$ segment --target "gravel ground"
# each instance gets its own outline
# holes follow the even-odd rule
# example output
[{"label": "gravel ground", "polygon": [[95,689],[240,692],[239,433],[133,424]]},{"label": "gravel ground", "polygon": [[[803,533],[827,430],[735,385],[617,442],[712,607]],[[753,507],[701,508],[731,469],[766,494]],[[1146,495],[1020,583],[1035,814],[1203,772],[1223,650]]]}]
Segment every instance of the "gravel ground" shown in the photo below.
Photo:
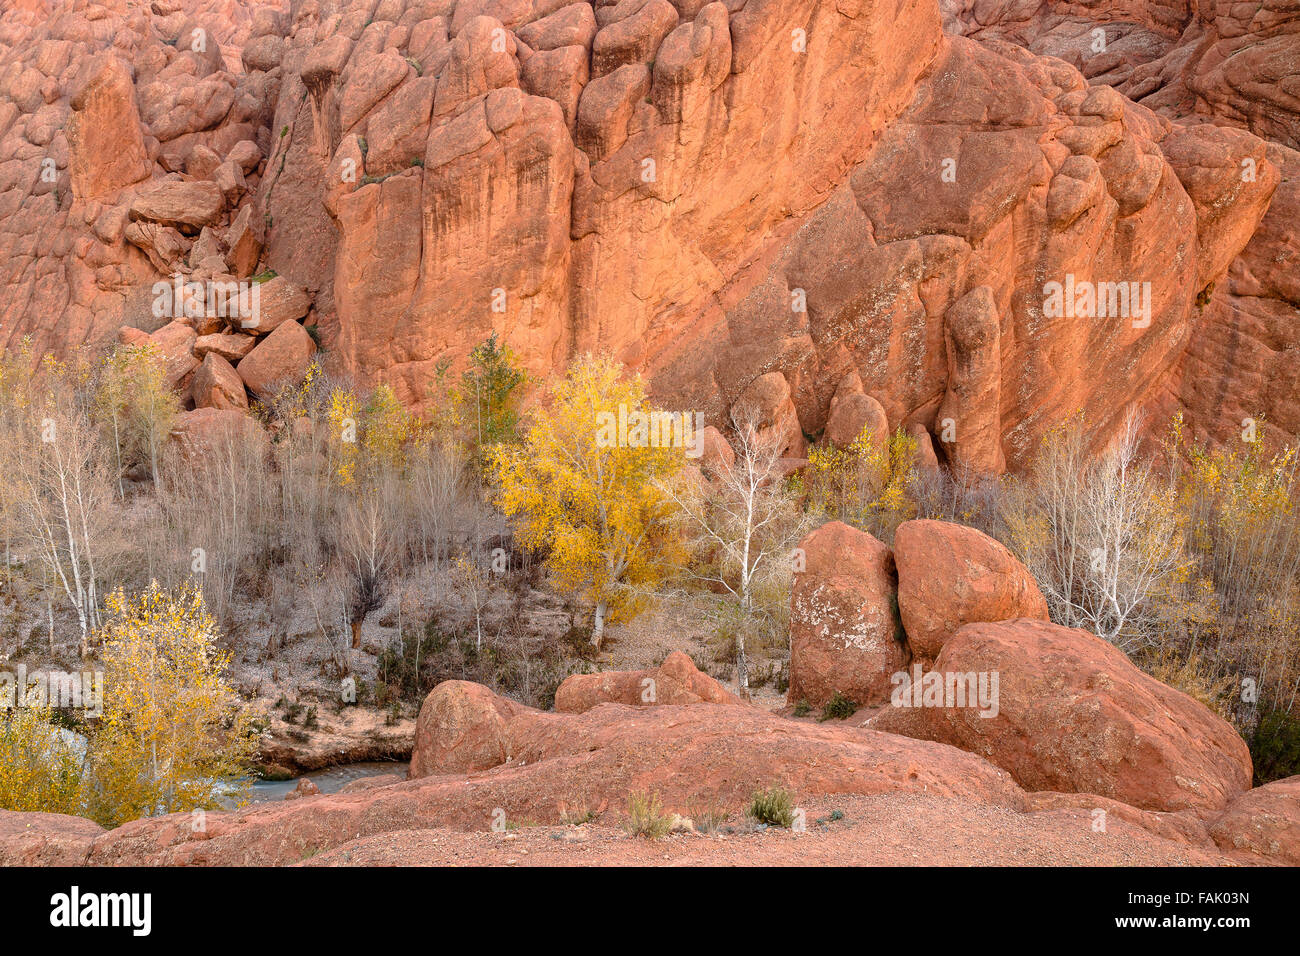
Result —
[{"label": "gravel ground", "polygon": [[[1026,814],[921,795],[892,794],[867,797],[827,797],[806,808],[807,833],[773,829],[754,832],[744,820],[731,821],[739,832],[729,835],[677,834],[656,842],[633,838],[599,821],[583,826],[531,827],[505,833],[456,831],[444,829],[405,830],[359,839],[308,859],[299,865],[560,866],[620,865],[653,866],[740,865],[812,866],[840,865],[1067,866],[1128,865],[1158,866],[1233,865],[1234,861],[1216,850],[1173,843],[1112,817],[1106,833],[1093,832],[1089,815],[1082,811],[1052,811]],[[845,817],[837,822],[817,823],[839,809]]]}]

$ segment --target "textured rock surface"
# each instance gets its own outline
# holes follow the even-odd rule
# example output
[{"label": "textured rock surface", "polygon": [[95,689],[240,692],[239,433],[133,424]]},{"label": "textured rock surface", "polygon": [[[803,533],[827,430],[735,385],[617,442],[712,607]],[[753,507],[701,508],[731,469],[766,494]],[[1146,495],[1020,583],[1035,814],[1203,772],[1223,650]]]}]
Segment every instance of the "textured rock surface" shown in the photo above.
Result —
[{"label": "textured rock surface", "polygon": [[1293,776],[1248,791],[1231,802],[1222,815],[1211,826],[1210,833],[1217,844],[1225,849],[1245,851],[1290,866],[1300,865],[1300,776]]},{"label": "textured rock surface", "polygon": [[416,739],[410,771],[412,779],[436,773],[460,773],[488,769],[504,762],[511,757],[511,739],[507,732],[507,722],[523,709],[521,705],[493,693],[483,686],[466,681],[448,681],[440,684],[425,698],[416,725]]},{"label": "textured rock surface", "polygon": [[[411,765],[430,775],[392,786],[263,805],[236,812],[208,814],[206,833],[194,835],[188,813],[137,821],[107,833],[89,846],[89,863],[289,863],[362,836],[432,826],[487,831],[498,811],[511,821],[557,822],[565,807],[597,810],[624,805],[628,794],[643,789],[658,790],[667,806],[741,806],[756,789],[779,781],[797,792],[849,794],[921,793],[1014,810],[1023,808],[1024,794],[1003,771],[974,756],[946,746],[852,727],[792,721],[748,707],[707,704],[638,708],[606,703],[580,715],[542,713],[507,702],[478,685],[450,681],[431,692],[458,716],[453,721],[423,721]],[[467,776],[451,767],[462,763],[464,740],[501,740],[509,759]],[[81,863],[87,848],[81,844],[72,850]],[[475,763],[481,766],[496,758],[484,752]],[[0,862],[6,861],[7,844],[0,838]]]},{"label": "textured rock surface", "polygon": [[[1105,84],[1167,118],[1189,126],[1205,122],[1240,127],[1268,140],[1268,159],[1284,173],[1268,213],[1248,245],[1232,263],[1226,278],[1205,289],[1207,302],[1198,304],[1182,356],[1162,378],[1148,402],[1152,426],[1162,427],[1176,411],[1183,414],[1192,437],[1203,442],[1236,444],[1245,419],[1254,419],[1267,442],[1290,441],[1300,430],[1300,296],[1293,280],[1300,257],[1292,225],[1300,213],[1300,96],[1300,7],[1292,2],[1253,4],[1217,0],[1201,5],[1173,2],[1155,4],[1034,2],[942,0],[945,31],[981,39],[996,50],[1005,41],[1071,62],[1093,84]],[[1235,155],[1236,169],[1220,163],[1219,183],[1260,175],[1257,168]],[[1203,205],[1194,183],[1184,182],[1198,207]],[[1190,135],[1205,137],[1204,127]]]},{"label": "textured rock surface", "polygon": [[232,408],[205,407],[179,413],[172,425],[171,440],[177,443],[182,455],[188,458],[212,458],[240,435],[264,436],[264,432],[242,411]]},{"label": "textured rock surface", "polygon": [[6,866],[41,866],[78,865],[85,862],[91,842],[105,832],[102,828],[88,819],[58,814],[0,812],[0,863]]},{"label": "textured rock surface", "polygon": [[257,344],[235,367],[240,378],[254,396],[266,400],[273,396],[280,386],[294,383],[302,377],[316,350],[315,345],[309,333],[298,322],[288,321],[281,324]]},{"label": "textured rock surface", "polygon": [[[940,419],[954,420],[956,441],[936,443],[940,456],[981,471],[1023,464],[1045,430],[1083,408],[1100,444],[1130,402],[1178,404],[1202,432],[1223,432],[1219,408],[1194,384],[1235,315],[1251,317],[1239,337],[1277,353],[1294,346],[1287,308],[1246,303],[1220,317],[1195,303],[1249,241],[1276,185],[1278,157],[1252,136],[1170,121],[1209,116],[1293,143],[1293,13],[1216,4],[1193,15],[1183,7],[1063,9],[1058,17],[1107,21],[1116,67],[1078,59],[1089,78],[1113,80],[1144,103],[1136,106],[1060,61],[1026,51],[1069,53],[1012,28],[1058,16],[1050,9],[944,6],[947,24],[981,38],[945,37],[933,0],[892,5],[795,0],[782,5],[514,2],[503,0],[333,0],[277,6],[227,0],[157,3],[26,0],[0,16],[0,342],[31,335],[37,351],[111,342],[122,325],[153,330],[152,283],[176,273],[198,282],[271,268],[305,296],[334,370],[393,384],[403,399],[419,403],[438,360],[458,360],[495,330],[539,373],[582,351],[605,350],[648,375],[658,400],[720,422],[742,397],[773,396],[792,459],[827,426],[837,386],[854,373],[893,427],[941,434]],[[1043,286],[1070,276],[1081,282],[1151,282],[1149,317],[1045,315]],[[1218,361],[1235,403],[1288,413],[1296,403]],[[1255,258],[1257,279],[1282,272]],[[791,41],[791,22],[805,31],[807,47]],[[1254,181],[1231,176],[1253,162]],[[1134,20],[1122,39],[1111,21]]]},{"label": "textured rock surface", "polygon": [[915,654],[932,660],[939,654],[945,640],[965,624],[1027,618],[1048,621],[1047,602],[1027,569],[999,542],[973,528],[947,522],[914,519],[901,524],[895,534],[894,557],[898,575],[898,607],[909,644]]},{"label": "textured rock surface", "polygon": [[837,692],[861,706],[883,703],[889,696],[892,675],[905,667],[909,655],[895,609],[897,581],[891,550],[869,534],[834,520],[813,531],[798,544],[805,566],[795,573],[791,594],[790,632],[791,650],[788,701],[792,706],[804,701],[816,707],[826,703]]},{"label": "textured rock surface", "polygon": [[[803,808],[813,821],[838,809],[848,821],[868,820],[871,826],[813,826],[799,834],[770,829],[739,832],[722,839],[673,838],[661,841],[629,840],[621,826],[621,809],[563,801],[572,817],[582,817],[584,809],[598,813],[597,823],[582,825],[528,825],[506,832],[455,829],[438,825],[434,818],[404,822],[403,829],[367,834],[337,842],[344,835],[329,832],[319,844],[312,844],[320,830],[299,830],[296,814],[261,817],[264,845],[276,837],[304,841],[296,866],[672,866],[695,865],[896,866],[902,863],[939,866],[1062,865],[1225,865],[1262,862],[1260,857],[1223,853],[1208,838],[1192,843],[1167,822],[1172,815],[1132,810],[1108,816],[1105,833],[1094,830],[1095,809],[1107,802],[1047,807],[1024,814],[989,805],[907,792],[863,796],[844,794],[811,797]],[[349,784],[344,791],[371,790],[394,782],[378,776]],[[81,862],[92,841],[86,838],[80,856],[70,847],[67,862]],[[334,812],[332,798],[315,802],[315,808]],[[32,825],[46,831],[60,824],[47,819]],[[0,839],[0,861],[6,860],[6,847]],[[253,863],[262,855],[253,850],[246,854]],[[231,855],[227,846],[213,855]],[[286,864],[296,859],[286,852]]]},{"label": "textured rock surface", "polygon": [[843,448],[852,444],[865,431],[871,443],[878,445],[882,444],[888,439],[889,429],[888,417],[882,405],[873,397],[865,393],[860,375],[856,372],[848,372],[837,386],[829,408],[829,414],[823,437],[838,447]]},{"label": "textured rock surface", "polygon": [[[427,862],[411,841],[436,831],[439,839],[460,847],[457,862],[493,859],[491,847],[458,840],[457,831],[476,831],[498,842],[503,834],[485,832],[510,821],[547,826],[573,815],[596,815],[602,828],[616,823],[628,792],[657,789],[667,807],[741,807],[754,788],[778,781],[795,792],[802,806],[846,805],[853,820],[877,817],[855,801],[866,795],[903,800],[922,831],[943,831],[945,846],[959,843],[972,861],[1025,862],[1020,852],[1004,858],[996,850],[1010,839],[1040,846],[1042,860],[1060,862],[1285,862],[1294,825],[1292,780],[1249,792],[1220,812],[1151,812],[1093,793],[1023,792],[1000,770],[976,756],[945,745],[856,727],[789,720],[748,707],[703,704],[641,708],[606,703],[579,715],[542,713],[501,699],[482,686],[454,680],[436,687],[426,702],[413,761],[422,775],[410,780],[375,779],[342,792],[207,814],[205,830],[195,833],[189,813],[141,820],[107,832],[87,821],[54,815],[0,812],[0,864],[120,865],[125,864],[277,865],[335,856],[334,863]],[[830,847],[799,844],[798,859],[806,862],[840,846],[831,857],[848,863],[844,848],[857,845],[841,833]],[[908,848],[903,860],[915,860],[917,843],[905,833],[888,848],[873,848],[871,858],[895,863],[899,845]],[[1088,854],[1075,836],[1092,834],[1098,808],[1109,816],[1105,839]],[[490,740],[499,744],[466,760],[465,742]],[[394,848],[386,858],[372,855],[364,845]],[[585,853],[552,861],[593,862]],[[916,803],[920,799],[946,802],[943,810]],[[1117,848],[1132,835],[1141,839],[1122,852]],[[454,769],[467,764],[481,768],[467,773]],[[802,840],[816,840],[812,826]],[[656,855],[673,848],[655,844]]]},{"label": "textured rock surface", "polygon": [[224,358],[214,351],[210,351],[204,357],[191,383],[191,395],[196,408],[238,409],[246,411],[248,404],[244,384],[234,367]]},{"label": "textured rock surface", "polygon": [[741,704],[740,700],[713,678],[699,671],[689,657],[681,651],[672,651],[659,668],[640,671],[616,671],[593,674],[575,674],[565,679],[555,692],[554,710],[565,713],[582,713],[601,703],[612,702],[634,706],[702,703]]},{"label": "textured rock surface", "polygon": [[[1300,236],[1294,224],[1300,220],[1300,152],[1272,144],[1268,153],[1283,175],[1268,212],[1248,245],[1230,266],[1227,279],[1200,314],[1186,350],[1153,402],[1153,421],[1164,423],[1176,412],[1183,412],[1192,438],[1204,442],[1238,443],[1248,419],[1258,423],[1258,431],[1269,443],[1290,442],[1300,433]],[[1215,409],[1214,415],[1199,414],[1198,410]]]},{"label": "textured rock surface", "polygon": [[964,35],[1011,40],[1039,53],[1060,57],[1078,68],[1091,82],[1108,84],[1143,105],[1175,117],[1209,117],[1251,129],[1256,134],[1290,146],[1300,146],[1300,62],[1294,54],[1300,38],[1300,7],[1288,2],[1250,4],[1219,0],[1198,4],[1175,0],[1147,3],[1108,0],[1098,3],[996,0],[941,0],[946,30]]},{"label": "textured rock surface", "polygon": [[942,741],[980,755],[1009,771],[1025,789],[1097,794],[1146,810],[1221,809],[1250,786],[1252,767],[1246,744],[1228,723],[1191,698],[1139,672],[1121,651],[1097,636],[1036,621],[1021,620],[1001,623],[967,625],[947,640],[933,667],[939,674],[998,674],[997,714],[983,717],[978,707],[960,705],[955,695],[938,706],[886,707],[868,723],[874,728]]}]

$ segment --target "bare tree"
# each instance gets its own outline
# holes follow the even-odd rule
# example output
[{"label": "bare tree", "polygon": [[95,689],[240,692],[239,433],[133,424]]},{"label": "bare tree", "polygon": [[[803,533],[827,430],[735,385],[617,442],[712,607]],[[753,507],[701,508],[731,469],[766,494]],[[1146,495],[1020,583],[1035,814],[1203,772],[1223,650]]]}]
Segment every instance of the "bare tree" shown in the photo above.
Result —
[{"label": "bare tree", "polygon": [[381,606],[386,598],[396,554],[393,545],[394,525],[389,512],[392,501],[390,480],[379,480],[354,492],[349,502],[342,507],[340,514],[339,559],[348,576],[347,613],[352,636],[352,649],[360,648],[361,627],[367,615]]},{"label": "bare tree", "polygon": [[106,532],[111,519],[112,477],[105,465],[106,456],[87,417],[51,405],[29,426],[37,430],[38,440],[30,442],[21,458],[20,477],[22,522],[30,550],[37,556],[57,590],[61,591],[78,617],[82,657],[88,655],[90,633],[99,623],[99,579],[104,570],[100,559],[110,546]]},{"label": "bare tree", "polygon": [[[755,584],[767,576],[789,568],[792,549],[808,528],[809,520],[797,505],[794,495],[783,486],[779,435],[759,433],[754,417],[741,412],[733,414],[735,460],[717,462],[713,479],[701,488],[698,496],[665,486],[701,545],[713,554],[714,560],[691,572],[696,579],[719,586],[737,600],[743,622],[748,622],[754,612]],[[748,669],[745,641],[745,624],[737,629],[737,683],[742,695],[748,697]]]},{"label": "bare tree", "polygon": [[157,501],[165,521],[171,548],[162,562],[154,562],[150,545],[143,548],[150,556],[149,579],[177,580],[192,575],[201,585],[206,603],[219,620],[227,621],[236,601],[236,589],[242,577],[264,571],[267,551],[285,543],[279,531],[298,530],[300,523],[276,523],[274,510],[279,481],[269,465],[266,439],[260,428],[250,423],[224,428],[209,437],[201,454],[187,453],[181,448],[171,447],[162,455],[157,483]]},{"label": "bare tree", "polygon": [[452,446],[430,440],[413,457],[410,467],[410,479],[415,507],[413,516],[420,558],[438,569],[448,554],[451,534],[462,509],[464,461]]},{"label": "bare tree", "polygon": [[488,602],[491,592],[490,578],[486,572],[481,568],[473,555],[462,555],[454,564],[452,577],[454,590],[465,599],[474,612],[476,629],[476,654],[481,654],[482,646],[482,613]]},{"label": "bare tree", "polygon": [[1014,540],[1048,600],[1053,619],[1064,626],[1087,628],[1129,652],[1155,641],[1158,622],[1157,599],[1185,563],[1172,488],[1153,473],[1149,465],[1140,459],[1140,419],[1130,412],[1112,444],[1098,457],[1089,458],[1081,422],[1067,428],[1045,444],[1029,485],[1020,498],[1009,502],[1007,520]]}]

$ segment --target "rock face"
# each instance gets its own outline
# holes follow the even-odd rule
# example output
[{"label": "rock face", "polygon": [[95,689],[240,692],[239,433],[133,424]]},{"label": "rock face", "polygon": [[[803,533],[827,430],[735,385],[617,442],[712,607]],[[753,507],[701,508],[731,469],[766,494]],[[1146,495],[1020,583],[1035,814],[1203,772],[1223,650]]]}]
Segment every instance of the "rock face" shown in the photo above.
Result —
[{"label": "rock face", "polygon": [[[1221,0],[1201,5],[1178,2],[1148,5],[1106,2],[1084,6],[1036,2],[941,0],[946,30],[968,36],[1009,39],[1038,53],[1060,57],[1078,68],[1091,82],[1109,84],[1142,105],[1174,117],[1213,117],[1296,149],[1300,147],[1300,105],[1295,96],[1300,69],[1293,52],[1300,33],[1300,13],[1293,5],[1245,6]],[[1098,44],[1095,31],[1100,27],[1105,42]]]},{"label": "rock face", "polygon": [[[1226,280],[1207,286],[1194,314],[1186,348],[1149,400],[1149,421],[1161,429],[1173,414],[1182,412],[1191,437],[1202,442],[1235,444],[1247,417],[1256,421],[1266,441],[1288,440],[1300,430],[1300,384],[1292,354],[1300,343],[1296,320],[1300,312],[1300,296],[1290,279],[1300,258],[1290,223],[1295,220],[1300,140],[1300,64],[1293,53],[1300,33],[1300,9],[1290,4],[1257,7],[1230,3],[1143,5],[1105,3],[1086,6],[975,0],[941,0],[946,31],[979,39],[994,50],[1004,50],[1008,42],[1070,62],[1095,86],[1107,84],[1143,106],[1186,127],[1205,147],[1213,143],[1204,122],[1242,128],[1268,140],[1268,161],[1284,173],[1269,210],[1250,243],[1232,263]],[[1221,189],[1259,175],[1254,163],[1241,158],[1232,173],[1211,157],[1200,171],[1180,158],[1170,158],[1194,203],[1202,204],[1195,181],[1200,175],[1218,179]]]},{"label": "rock face", "polygon": [[953,523],[929,520],[914,520],[901,523],[894,537],[894,558],[898,575],[898,607],[909,644],[916,655],[933,660],[938,655],[946,639],[965,624],[1027,618],[1048,621],[1046,601],[1032,576],[1005,546],[976,529]]},{"label": "rock face", "polygon": [[[1239,442],[1247,420],[1255,422],[1260,436],[1268,443],[1290,442],[1300,431],[1300,363],[1295,362],[1300,311],[1300,237],[1293,225],[1300,217],[1300,152],[1271,143],[1268,154],[1283,176],[1265,218],[1245,249],[1230,265],[1227,280],[1202,310],[1187,349],[1170,376],[1167,387],[1152,405],[1152,421],[1167,422],[1174,413],[1183,413],[1191,438],[1205,444]],[[1220,410],[1216,416],[1199,415],[1194,411],[1214,405]]]},{"label": "rock face", "polygon": [[[954,692],[925,703],[916,690],[901,699],[913,705],[886,707],[868,723],[874,728],[945,742],[980,755],[1008,771],[1025,789],[1097,794],[1144,810],[1221,809],[1250,786],[1252,767],[1247,745],[1230,725],[1196,701],[1138,671],[1121,651],[1097,636],[1036,621],[1022,620],[964,626],[945,642],[933,668]],[[997,675],[997,700],[990,717],[955,694],[963,674],[972,679]]]},{"label": "rock face", "polygon": [[152,169],[145,150],[131,73],[120,57],[108,52],[94,56],[88,64],[89,79],[71,99],[72,112],[67,125],[70,185],[73,195],[80,199],[92,199],[107,194],[111,195],[150,176]]},{"label": "rock face", "polygon": [[[1278,186],[1277,156],[1251,133],[1172,122],[1203,113],[1293,143],[1292,63],[1283,55],[1296,18],[1225,7],[1141,14],[1146,35],[1166,45],[1143,57],[1115,36],[1114,69],[1079,59],[1089,78],[1111,77],[1145,106],[1102,87],[1014,31],[1041,11],[1022,5],[981,5],[978,15],[944,2],[948,24],[978,24],[980,40],[944,36],[934,0],[898,5],[319,0],[287,12],[241,0],[91,6],[31,0],[0,13],[0,345],[31,335],[36,351],[110,342],[123,326],[151,330],[150,288],[176,273],[200,284],[269,267],[308,298],[333,371],[387,383],[418,405],[438,362],[458,360],[495,330],[535,373],[547,373],[585,350],[607,351],[649,378],[660,404],[720,422],[742,400],[759,398],[789,457],[826,428],[839,384],[855,374],[872,406],[867,417],[943,438],[943,420],[956,430],[937,450],[976,472],[1022,466],[1040,435],[1082,408],[1100,445],[1127,404],[1170,403],[1170,388],[1194,380],[1198,304],[1242,250]],[[1045,287],[1098,288],[1120,304],[1118,283],[1138,290],[1138,309],[1057,311]],[[1213,428],[1219,407],[1191,385],[1176,396],[1195,427]],[[833,433],[852,430],[866,402],[846,394]],[[1294,341],[1285,311],[1255,321],[1244,334],[1262,340],[1261,323]],[[1271,391],[1247,376],[1234,400],[1272,402]],[[1158,62],[1182,30],[1195,56]]]},{"label": "rock face", "polygon": [[804,569],[796,571],[792,588],[790,627],[791,641],[790,682],[787,698],[792,705],[805,701],[816,707],[828,702],[837,691],[861,706],[883,703],[889,697],[892,675],[906,667],[909,655],[895,609],[896,576],[892,552],[874,537],[835,520],[822,526],[799,542]]},{"label": "rock face", "polygon": [[1005,459],[1001,445],[1000,422],[1001,394],[1000,321],[992,291],[988,286],[978,286],[953,304],[944,315],[944,337],[948,375],[945,393],[936,416],[949,464],[958,475],[997,475],[1005,469]]},{"label": "rock face", "polygon": [[672,651],[658,669],[572,675],[564,680],[556,691],[554,709],[563,713],[583,713],[601,703],[612,702],[635,706],[652,706],[700,703],[732,704],[739,705],[744,703],[713,678],[699,671],[692,660],[681,651]]},{"label": "rock face", "polygon": [[1284,865],[1300,866],[1300,776],[1293,776],[1246,792],[1231,802],[1221,816],[1211,825],[1210,833],[1217,844],[1226,849],[1245,851]]}]

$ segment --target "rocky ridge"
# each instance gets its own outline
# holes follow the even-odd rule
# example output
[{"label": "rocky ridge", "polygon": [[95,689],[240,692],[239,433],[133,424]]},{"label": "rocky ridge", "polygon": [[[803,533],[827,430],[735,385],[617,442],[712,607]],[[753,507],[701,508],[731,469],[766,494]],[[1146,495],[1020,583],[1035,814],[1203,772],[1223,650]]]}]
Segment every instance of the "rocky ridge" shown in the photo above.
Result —
[{"label": "rocky ridge", "polygon": [[[168,356],[169,374],[195,406],[230,410],[299,374],[321,340],[337,369],[422,403],[433,368],[498,331],[534,372],[551,371],[579,351],[604,350],[649,376],[660,402],[720,420],[742,398],[787,425],[793,449],[828,426],[833,405],[873,400],[888,425],[930,434],[948,464],[982,473],[1023,465],[1045,430],[1083,408],[1100,444],[1130,404],[1185,411],[1198,435],[1234,434],[1223,407],[1267,417],[1268,428],[1294,434],[1295,388],[1269,389],[1246,366],[1261,360],[1278,370],[1293,353],[1296,295],[1284,279],[1294,249],[1278,227],[1293,196],[1292,121],[1285,77],[1267,97],[1205,53],[1189,76],[1222,76],[1230,95],[1196,80],[1197,99],[1130,90],[1089,58],[1082,73],[1003,19],[919,0],[889,10],[867,3],[622,0],[614,5],[537,0],[300,0],[287,4],[24,0],[0,18],[0,286],[0,337],[54,352],[149,334]],[[246,330],[205,311],[157,329],[154,283],[177,274],[202,285],[269,273],[262,325]],[[1145,288],[1135,315],[1058,315],[1045,302],[1049,282]],[[1267,53],[1295,20],[1287,9],[1241,24],[1237,8],[1213,27],[1231,50],[1247,35]]]}]

